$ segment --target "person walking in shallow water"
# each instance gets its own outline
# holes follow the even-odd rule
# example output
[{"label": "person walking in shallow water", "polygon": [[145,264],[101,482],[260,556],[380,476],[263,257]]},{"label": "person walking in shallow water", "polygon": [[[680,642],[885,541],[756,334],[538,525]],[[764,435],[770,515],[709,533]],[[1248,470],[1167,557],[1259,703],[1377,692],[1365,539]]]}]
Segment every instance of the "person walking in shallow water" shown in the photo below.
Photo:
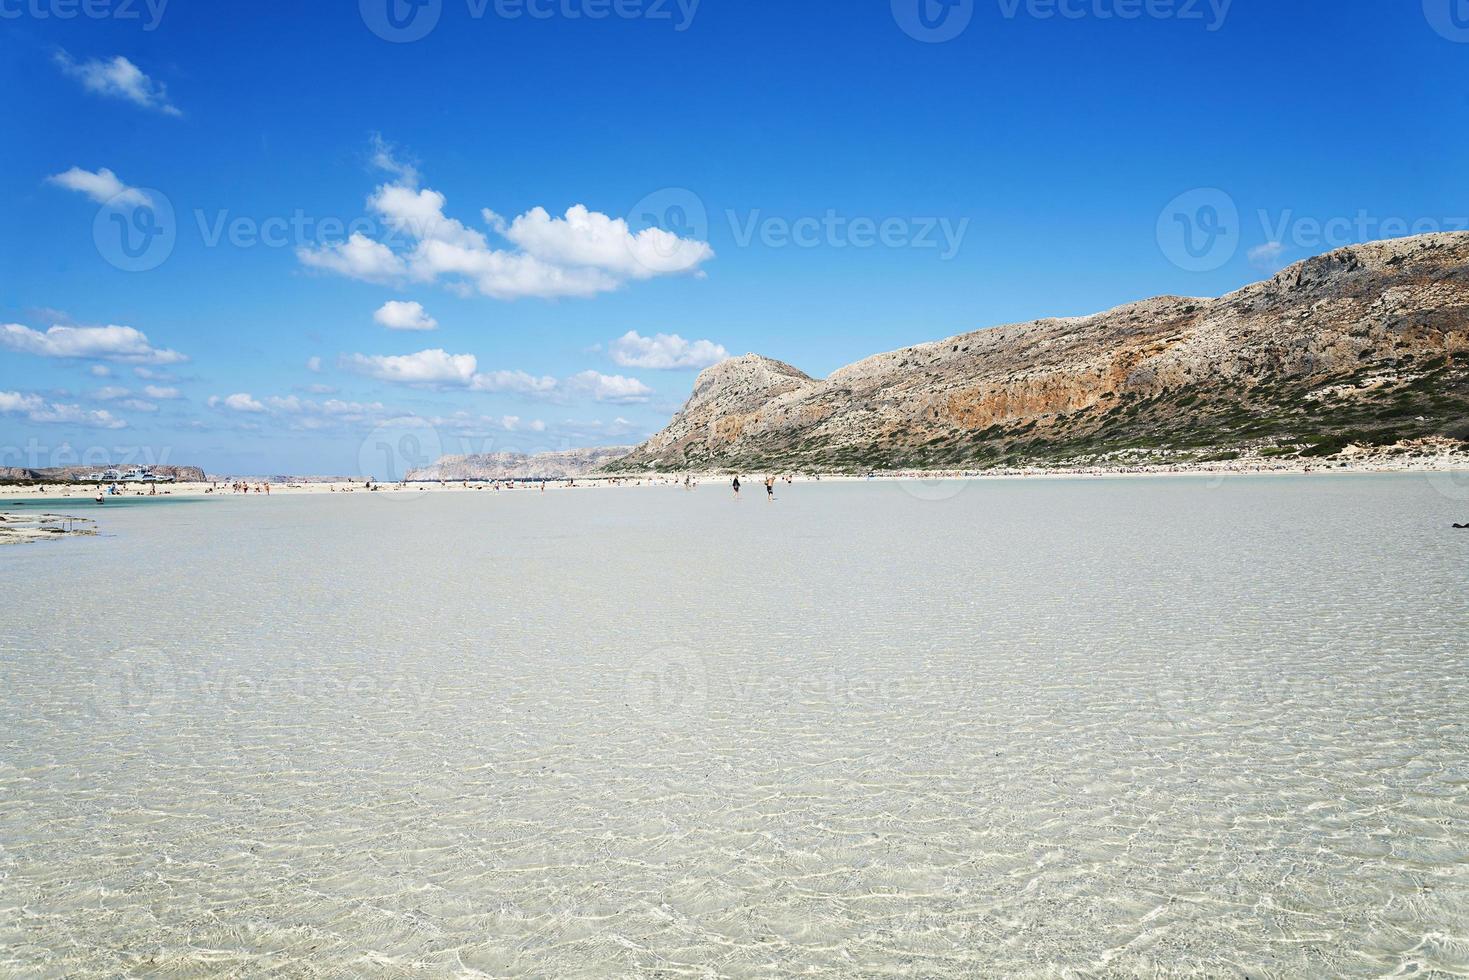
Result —
[{"label": "person walking in shallow water", "polygon": [[764,482],[765,488],[767,492],[767,502],[773,502],[774,496],[773,497],[775,481],[774,476],[767,476]]},{"label": "person walking in shallow water", "polygon": [[734,498],[738,501],[741,485],[738,476],[735,476],[732,482],[732,486]]}]

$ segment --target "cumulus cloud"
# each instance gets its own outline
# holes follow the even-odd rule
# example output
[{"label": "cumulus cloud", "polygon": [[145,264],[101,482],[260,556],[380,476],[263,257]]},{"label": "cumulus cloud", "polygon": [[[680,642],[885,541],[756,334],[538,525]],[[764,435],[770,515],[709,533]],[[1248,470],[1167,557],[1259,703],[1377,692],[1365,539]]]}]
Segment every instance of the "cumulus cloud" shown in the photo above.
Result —
[{"label": "cumulus cloud", "polygon": [[134,411],[147,412],[155,412],[159,410],[157,404],[140,399],[132,398],[119,403],[124,407]]},{"label": "cumulus cloud", "polygon": [[92,376],[100,378],[110,377],[113,371],[107,366],[99,364],[94,364],[89,367],[89,372]]},{"label": "cumulus cloud", "polygon": [[43,403],[41,397],[31,394],[24,394],[17,392],[0,391],[0,412],[11,413],[26,412],[40,407]]},{"label": "cumulus cloud", "polygon": [[430,331],[437,328],[438,321],[427,314],[419,302],[389,301],[375,312],[374,319],[377,323],[389,329],[409,331]]},{"label": "cumulus cloud", "polygon": [[126,397],[131,394],[130,390],[126,388],[115,386],[107,386],[93,391],[93,398],[97,400],[108,401]]},{"label": "cumulus cloud", "polygon": [[450,288],[472,289],[496,299],[586,297],[617,289],[628,282],[673,274],[698,274],[700,265],[715,256],[709,244],[654,228],[633,232],[626,222],[575,204],[559,218],[538,207],[508,222],[487,208],[480,213],[488,228],[514,247],[494,247],[486,233],[445,214],[446,197],[436,190],[420,187],[417,169],[400,162],[379,136],[374,142],[374,163],[397,178],[380,186],[368,197],[368,208],[380,217],[395,239],[407,242],[396,250],[357,231],[345,242],[298,248],[298,260],[307,267],[373,283],[442,282]]},{"label": "cumulus cloud", "polygon": [[1257,268],[1271,272],[1279,271],[1285,264],[1282,260],[1285,245],[1276,241],[1271,241],[1251,248],[1248,253],[1248,260]]},{"label": "cumulus cloud", "polygon": [[161,365],[178,363],[188,360],[185,356],[173,350],[153,348],[145,334],[131,327],[114,325],[90,327],[53,326],[44,333],[14,323],[0,325],[0,346],[13,351],[47,357],[88,359]]},{"label": "cumulus cloud", "polygon": [[212,408],[221,408],[236,412],[254,414],[264,413],[266,409],[263,404],[248,393],[236,393],[226,396],[211,396],[206,403]]},{"label": "cumulus cloud", "polygon": [[435,429],[451,431],[457,435],[464,436],[482,435],[488,432],[544,432],[547,427],[545,421],[538,419],[527,420],[518,416],[508,415],[496,417],[485,415],[475,415],[466,411],[460,411],[448,416],[432,417],[424,420]]},{"label": "cumulus cloud", "polygon": [[510,392],[523,394],[540,395],[550,394],[556,390],[558,383],[555,378],[547,376],[537,377],[521,370],[501,370],[475,375],[471,385],[474,390],[490,392]]},{"label": "cumulus cloud", "polygon": [[91,59],[78,62],[64,51],[57,51],[54,57],[55,63],[67,75],[80,81],[86,90],[105,97],[124,100],[139,106],[176,117],[182,115],[181,111],[169,101],[165,86],[151,78],[123,55],[108,59]]},{"label": "cumulus cloud", "polygon": [[329,399],[323,402],[319,402],[308,399],[301,399],[294,395],[285,397],[270,397],[265,400],[265,405],[273,411],[291,415],[309,415],[339,417],[345,420],[362,418],[385,411],[383,404],[377,402],[369,403],[350,402],[336,399]]},{"label": "cumulus cloud", "polygon": [[309,372],[318,373],[322,370],[322,359],[318,356],[314,356],[307,359],[306,366]]},{"label": "cumulus cloud", "polygon": [[174,400],[183,398],[178,388],[152,385],[145,385],[143,391],[147,397],[157,400]]},{"label": "cumulus cloud", "polygon": [[578,204],[569,208],[563,217],[553,217],[545,209],[537,207],[519,216],[507,225],[491,212],[486,213],[487,220],[508,240],[533,257],[555,265],[599,268],[623,279],[647,279],[659,275],[692,271],[715,254],[706,242],[683,238],[654,226],[633,234],[625,219],[613,218]]},{"label": "cumulus cloud", "polygon": [[343,366],[372,378],[391,383],[425,386],[467,387],[473,383],[477,367],[477,358],[471,354],[452,355],[441,349],[430,349],[407,355],[375,355],[353,354],[343,358]]},{"label": "cumulus cloud", "polygon": [[398,178],[399,182],[407,186],[416,186],[420,178],[416,166],[401,159],[397,147],[383,139],[382,134],[373,134],[371,141],[372,156],[371,161],[373,166],[392,174]]},{"label": "cumulus cloud", "polygon": [[38,424],[67,424],[106,429],[121,429],[128,423],[105,410],[87,410],[77,405],[47,402],[38,395],[9,391],[0,391],[0,414],[22,415],[27,421]]},{"label": "cumulus cloud", "polygon": [[730,355],[724,347],[707,340],[688,341],[676,334],[658,334],[652,337],[643,337],[635,331],[629,331],[609,345],[609,353],[614,362],[625,367],[665,370],[704,368],[728,359]]},{"label": "cumulus cloud", "polygon": [[144,192],[121,181],[114,172],[105,167],[93,172],[74,166],[65,172],[48,177],[47,181],[55,185],[84,194],[99,204],[115,203],[120,206],[141,206],[151,204],[151,199]]},{"label": "cumulus cloud", "polygon": [[374,283],[389,283],[402,279],[407,273],[407,264],[385,245],[370,239],[360,232],[353,232],[346,242],[314,248],[303,246],[297,249],[298,260],[305,266],[362,281]]},{"label": "cumulus cloud", "polygon": [[621,404],[646,402],[654,391],[638,379],[617,375],[606,375],[588,369],[567,379],[566,386],[568,390],[588,395],[597,401]]},{"label": "cumulus cloud", "polygon": [[342,358],[343,367],[380,381],[417,387],[442,388],[462,388],[477,392],[518,394],[538,397],[587,396],[599,401],[618,403],[645,402],[654,392],[639,380],[618,375],[604,375],[592,370],[584,371],[563,381],[549,376],[536,376],[521,370],[480,371],[477,358],[471,354],[451,354],[441,349],[429,349],[406,355],[382,355],[350,354]]}]

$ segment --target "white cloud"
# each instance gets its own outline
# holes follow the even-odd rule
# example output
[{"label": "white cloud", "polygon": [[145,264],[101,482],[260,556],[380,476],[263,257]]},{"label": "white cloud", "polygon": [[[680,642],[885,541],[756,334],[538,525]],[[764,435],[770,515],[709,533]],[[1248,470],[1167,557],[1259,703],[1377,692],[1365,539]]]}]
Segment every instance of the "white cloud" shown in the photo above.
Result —
[{"label": "white cloud", "polygon": [[112,386],[107,386],[96,390],[93,394],[93,398],[97,400],[108,401],[126,397],[131,394],[130,390],[124,387]]},{"label": "white cloud", "polygon": [[644,402],[653,394],[653,390],[639,380],[619,375],[605,375],[592,370],[586,370],[567,379],[566,386],[568,390],[588,395],[598,401],[620,404]]},{"label": "white cloud", "polygon": [[143,380],[169,382],[176,380],[175,377],[168,372],[154,370],[147,367],[139,366],[133,368],[133,372],[136,377]]},{"label": "white cloud", "polygon": [[145,412],[154,412],[158,411],[158,405],[144,400],[133,398],[121,402],[122,406],[131,410]]},{"label": "white cloud", "polygon": [[368,201],[369,207],[381,215],[391,229],[418,240],[432,240],[471,250],[484,251],[490,247],[484,234],[444,215],[445,195],[430,189],[418,189],[398,184],[386,184],[379,187]]},{"label": "white cloud", "polygon": [[402,279],[407,273],[407,265],[385,245],[374,241],[359,232],[353,232],[347,242],[321,246],[314,249],[306,246],[298,247],[297,252],[299,262],[309,267],[338,274],[345,277],[373,283],[388,283]]},{"label": "white cloud", "polygon": [[477,359],[471,354],[452,355],[441,349],[430,349],[407,355],[375,355],[353,354],[343,359],[344,366],[379,380],[398,384],[467,387],[473,383],[477,367]]},{"label": "white cloud", "polygon": [[309,372],[318,373],[322,370],[322,359],[318,356],[314,356],[307,359],[306,366]]},{"label": "white cloud", "polygon": [[92,376],[100,378],[110,377],[112,373],[111,369],[105,365],[95,364],[90,366],[89,372]]},{"label": "white cloud", "polygon": [[125,184],[109,168],[101,168],[94,172],[74,166],[65,172],[48,177],[47,181],[58,186],[85,194],[95,202],[101,204],[114,203],[121,206],[139,206],[151,204],[151,199],[143,191]]},{"label": "white cloud", "polygon": [[564,217],[556,218],[539,206],[520,216],[503,229],[504,237],[532,256],[555,265],[595,267],[626,279],[647,279],[659,275],[694,271],[703,262],[714,257],[713,249],[705,242],[682,238],[655,226],[633,234],[624,219],[610,217],[577,204],[568,209]]},{"label": "white cloud", "polygon": [[256,414],[266,412],[265,406],[248,393],[237,393],[226,396],[210,396],[207,404],[212,408],[223,408],[238,412]]},{"label": "white cloud", "polygon": [[419,387],[460,388],[489,393],[509,393],[541,397],[584,395],[599,401],[618,403],[645,402],[654,392],[639,380],[618,375],[604,375],[592,370],[584,371],[561,382],[550,376],[536,376],[520,370],[479,371],[477,358],[471,354],[450,354],[441,349],[430,349],[407,355],[367,355],[358,353],[344,356],[341,361],[344,367],[380,381]]},{"label": "white cloud", "polygon": [[30,411],[39,407],[43,404],[42,399],[35,395],[27,395],[16,392],[0,391],[0,412],[11,413]]},{"label": "white cloud", "polygon": [[1248,253],[1248,259],[1255,267],[1272,273],[1282,268],[1284,264],[1281,260],[1284,250],[1284,246],[1281,242],[1271,241],[1251,248]]},{"label": "white cloud", "polygon": [[77,405],[49,403],[37,395],[0,391],[0,413],[24,415],[29,422],[40,424],[69,424],[96,428],[117,429],[125,427],[127,423],[104,410],[86,410]]},{"label": "white cloud", "polygon": [[641,336],[635,331],[629,331],[609,345],[609,353],[614,362],[625,367],[665,370],[703,368],[728,359],[730,355],[724,347],[707,340],[688,341],[676,334],[658,334],[651,338]]},{"label": "white cloud", "polygon": [[384,140],[381,134],[373,134],[371,141],[373,166],[395,175],[403,185],[416,186],[420,179],[417,167],[399,159],[397,147]]},{"label": "white cloud", "polygon": [[309,415],[357,418],[383,412],[385,407],[380,403],[361,403],[330,399],[324,402],[318,402],[307,399],[301,399],[293,395],[285,397],[270,397],[265,400],[265,404],[273,411],[293,415]]},{"label": "white cloud", "polygon": [[422,305],[417,302],[389,301],[375,312],[374,318],[377,323],[389,329],[411,331],[430,331],[437,328],[438,322],[426,313]]},{"label": "white cloud", "polygon": [[509,415],[497,417],[482,415],[474,415],[465,411],[459,411],[450,416],[429,418],[424,420],[431,426],[437,429],[452,431],[459,435],[474,435],[492,431],[519,432],[545,432],[547,423],[539,419],[525,420],[518,416]]},{"label": "white cloud", "polygon": [[171,400],[180,399],[182,396],[178,388],[152,385],[145,385],[143,391],[147,397],[158,400]]},{"label": "white cloud", "polygon": [[346,242],[298,248],[298,259],[308,267],[374,283],[440,282],[452,289],[473,289],[496,299],[586,297],[617,289],[627,282],[661,275],[699,272],[697,267],[715,255],[708,244],[653,228],[633,233],[625,221],[574,204],[563,217],[555,217],[538,207],[508,222],[490,210],[480,212],[490,228],[517,248],[493,248],[486,233],[445,215],[446,197],[440,192],[418,186],[418,170],[397,160],[391,147],[375,136],[373,164],[395,175],[396,181],[381,185],[368,197],[368,207],[383,219],[395,238],[407,238],[409,246],[399,251],[356,232]]},{"label": "white cloud", "polygon": [[181,111],[168,100],[165,86],[151,78],[125,57],[116,56],[108,60],[94,59],[78,62],[64,51],[58,51],[54,57],[55,62],[65,74],[79,80],[87,90],[105,97],[121,99],[171,116],[182,116]]},{"label": "white cloud", "polygon": [[114,325],[95,327],[52,326],[45,334],[19,324],[2,324],[0,328],[0,346],[14,351],[48,357],[94,359],[128,363],[171,364],[186,361],[187,357],[175,351],[153,348],[143,333],[131,327]]},{"label": "white cloud", "polygon": [[556,379],[548,376],[536,377],[526,372],[517,370],[501,370],[474,375],[471,386],[474,390],[490,392],[511,392],[523,394],[542,395],[549,394],[555,391],[558,384]]}]

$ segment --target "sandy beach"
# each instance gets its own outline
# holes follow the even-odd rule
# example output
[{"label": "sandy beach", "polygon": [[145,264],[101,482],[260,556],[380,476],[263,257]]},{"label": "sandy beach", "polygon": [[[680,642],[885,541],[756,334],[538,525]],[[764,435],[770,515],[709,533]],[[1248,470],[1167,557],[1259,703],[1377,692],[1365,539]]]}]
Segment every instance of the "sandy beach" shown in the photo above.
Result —
[{"label": "sandy beach", "polygon": [[[1469,482],[1469,452],[1436,446],[1429,451],[1395,453],[1365,452],[1352,456],[1307,462],[1297,459],[1248,459],[1179,463],[1132,463],[1124,462],[1063,468],[1047,467],[875,471],[869,474],[773,471],[778,479],[805,482],[854,482],[893,481],[908,484],[960,481],[1188,476],[1228,477],[1274,475],[1433,474]],[[682,487],[686,478],[699,485],[728,484],[735,475],[753,488],[763,480],[768,471],[753,469],[746,472],[696,470],[616,476],[590,474],[572,479],[384,482],[361,478],[348,480],[286,479],[263,476],[222,476],[207,482],[117,484],[123,496],[239,496],[250,497],[361,493],[540,492],[543,483],[547,491],[648,487]],[[80,503],[94,503],[100,488],[94,484],[70,483],[0,484],[0,499],[75,499]]]}]

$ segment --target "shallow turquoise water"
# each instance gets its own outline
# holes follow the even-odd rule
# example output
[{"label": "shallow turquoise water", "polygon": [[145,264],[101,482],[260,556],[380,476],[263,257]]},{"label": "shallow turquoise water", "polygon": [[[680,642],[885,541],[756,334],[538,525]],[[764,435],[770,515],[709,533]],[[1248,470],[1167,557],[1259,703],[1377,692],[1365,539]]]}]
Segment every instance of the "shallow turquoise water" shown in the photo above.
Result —
[{"label": "shallow turquoise water", "polygon": [[1469,974],[1469,535],[1447,529],[1469,511],[1454,486],[1420,477],[1304,478],[985,482],[968,485],[802,484],[735,503],[725,488],[227,498],[202,507],[134,507],[102,515],[103,537],[50,542],[0,555],[0,975],[573,976],[1376,976]]},{"label": "shallow turquoise water", "polygon": [[185,504],[210,502],[197,497],[163,495],[151,496],[119,495],[106,497],[104,504],[97,504],[94,495],[83,495],[27,499],[7,499],[0,496],[0,510],[41,510],[49,512],[65,512],[69,510],[83,510],[94,511],[113,508]]}]

